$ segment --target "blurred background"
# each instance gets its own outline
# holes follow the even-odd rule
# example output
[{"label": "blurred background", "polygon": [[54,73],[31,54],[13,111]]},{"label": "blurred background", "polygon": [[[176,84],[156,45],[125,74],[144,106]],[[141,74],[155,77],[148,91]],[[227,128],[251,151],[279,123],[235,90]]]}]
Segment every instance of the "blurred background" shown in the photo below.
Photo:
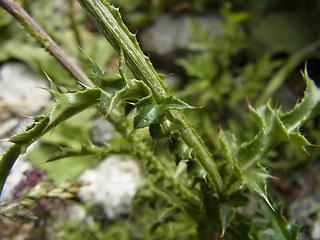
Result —
[{"label": "blurred background", "polygon": [[[203,138],[216,159],[220,159],[218,135],[219,128],[232,131],[242,142],[251,138],[259,131],[248,111],[248,102],[253,106],[257,107],[268,102],[285,112],[293,108],[298,100],[302,98],[305,85],[300,72],[306,67],[310,77],[320,85],[320,0],[314,0],[257,0],[236,0],[232,1],[212,0],[118,0],[109,2],[120,8],[123,19],[131,32],[136,33],[141,47],[148,56],[158,72],[167,76],[163,81],[175,95],[193,106],[204,106],[196,111],[186,111],[187,118]],[[62,124],[50,135],[44,137],[30,148],[14,168],[1,197],[0,202],[11,201],[20,197],[24,188],[42,182],[47,193],[56,189],[63,193],[73,187],[72,195],[66,195],[59,201],[37,201],[21,211],[22,218],[13,221],[0,217],[0,239],[144,239],[164,239],[160,228],[157,236],[148,236],[143,227],[153,217],[150,209],[142,217],[129,215],[135,193],[144,180],[138,164],[134,159],[123,156],[104,159],[83,157],[73,157],[50,163],[44,162],[62,146],[78,147],[89,138],[97,145],[102,145],[115,136],[113,126],[102,118],[96,119],[97,112],[93,110],[84,112]],[[71,90],[79,88],[74,80],[45,49],[40,48],[36,41],[26,33],[8,13],[0,8],[0,138],[4,139],[33,122],[27,116],[36,116],[49,110],[53,105],[50,95],[39,87],[49,87],[44,71],[59,87]],[[302,225],[300,239],[320,239],[320,176],[319,147],[311,147],[305,152],[292,144],[284,144],[279,146],[261,161],[274,178],[269,179],[269,192],[274,200],[285,203],[284,214],[290,219]],[[87,54],[110,76],[117,72],[119,58],[75,0],[19,0],[18,2],[32,17],[88,75],[93,76]],[[312,144],[320,145],[319,117],[314,117],[306,123],[301,131]],[[8,143],[0,142],[1,154],[8,148]],[[86,187],[74,180],[82,180],[92,184]],[[172,239],[188,239],[183,237],[172,236]],[[67,186],[63,185],[67,180],[72,182]],[[43,221],[34,221],[35,216]]]}]

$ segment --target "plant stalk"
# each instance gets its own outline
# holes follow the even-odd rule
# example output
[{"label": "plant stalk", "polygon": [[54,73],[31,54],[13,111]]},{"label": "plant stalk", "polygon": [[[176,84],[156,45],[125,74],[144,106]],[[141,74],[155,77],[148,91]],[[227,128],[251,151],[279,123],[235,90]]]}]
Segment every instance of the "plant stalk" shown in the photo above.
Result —
[{"label": "plant stalk", "polygon": [[35,22],[25,10],[18,6],[10,0],[0,0],[0,6],[4,8],[8,12],[16,19],[17,19],[29,34],[33,37],[47,50],[57,59],[68,72],[70,72],[73,77],[82,85],[87,88],[92,88],[95,86],[92,82],[87,76],[70,58],[41,27]]},{"label": "plant stalk", "polygon": [[257,101],[257,105],[261,105],[267,101],[281,86],[284,82],[289,74],[302,62],[303,62],[310,53],[315,51],[316,49],[320,47],[320,39],[316,41],[307,46],[291,55],[286,62],[277,72],[270,80],[264,90],[260,96]]},{"label": "plant stalk", "polygon": [[76,10],[74,6],[74,0],[68,0],[69,8],[68,15],[70,22],[71,27],[74,33],[75,37],[77,43],[80,48],[83,48],[83,43],[79,29],[79,28],[76,21],[75,16],[75,12]]},{"label": "plant stalk", "polygon": [[[118,10],[111,6],[106,1],[98,0],[78,0],[78,1],[88,14],[91,19],[100,31],[119,54],[121,48],[126,60],[126,63],[135,77],[140,80],[144,81],[147,86],[151,89],[154,98],[159,104],[164,99],[170,96],[169,92],[150,62],[148,57],[145,56],[141,50],[134,34],[130,33],[129,31],[122,21]],[[188,146],[192,148],[197,157],[197,158],[206,171],[209,183],[220,195],[222,191],[222,180],[218,170],[217,165],[201,139],[194,129],[190,127],[184,115],[178,110],[170,110],[169,112],[170,118],[180,121],[185,126],[185,130],[181,131],[181,136]]]}]

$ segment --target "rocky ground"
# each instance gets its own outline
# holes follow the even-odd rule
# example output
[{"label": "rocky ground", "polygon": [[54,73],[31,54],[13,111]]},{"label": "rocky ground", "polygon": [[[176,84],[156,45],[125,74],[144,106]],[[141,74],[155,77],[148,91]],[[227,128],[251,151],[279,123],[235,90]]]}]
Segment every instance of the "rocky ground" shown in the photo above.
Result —
[{"label": "rocky ground", "polygon": [[[143,182],[138,163],[133,159],[122,156],[110,156],[91,169],[87,169],[78,178],[91,184],[82,188],[78,196],[81,201],[95,204],[100,210],[100,214],[109,219],[113,219],[129,213],[132,200],[138,187]],[[13,133],[25,128],[32,120],[26,116],[35,116],[52,103],[48,92],[38,87],[47,87],[46,82],[36,77],[25,64],[17,62],[7,62],[0,65],[0,138],[4,139]],[[154,62],[159,63],[160,70],[169,74],[172,70],[173,59],[188,49],[188,33],[184,22],[187,15],[174,18],[164,14],[140,35],[142,46]],[[310,239],[315,240],[320,239],[320,216],[319,212],[320,190],[319,166],[315,166],[308,174],[302,174],[294,192],[294,199],[288,209],[289,216],[293,219],[299,218],[298,224],[303,224],[300,239]],[[14,166],[3,191],[0,202],[12,200],[15,188],[24,176],[23,173],[34,168],[29,162],[26,156],[22,156]],[[110,138],[113,133],[112,126],[107,125],[102,119],[97,119],[93,129],[95,138],[92,142],[99,143]],[[205,22],[217,23],[222,20],[216,16],[206,16],[197,20]],[[3,153],[9,145],[6,141],[0,143],[0,152]],[[223,34],[213,23],[212,30],[214,34]],[[177,75],[174,80],[180,81]],[[167,33],[162,35],[157,34],[160,32]],[[78,210],[72,212],[82,212]]]}]

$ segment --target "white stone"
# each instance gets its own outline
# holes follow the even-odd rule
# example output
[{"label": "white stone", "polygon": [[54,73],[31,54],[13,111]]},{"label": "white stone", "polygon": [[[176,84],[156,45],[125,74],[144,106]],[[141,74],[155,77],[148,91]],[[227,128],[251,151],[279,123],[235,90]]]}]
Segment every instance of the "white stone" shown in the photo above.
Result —
[{"label": "white stone", "polygon": [[105,144],[106,141],[111,140],[114,135],[115,131],[113,125],[108,121],[104,119],[104,116],[101,116],[96,119],[95,120],[93,123],[91,130],[90,129],[91,141],[95,144],[100,146],[104,144]]},{"label": "white stone", "polygon": [[142,33],[141,38],[141,43],[143,48],[146,52],[159,54],[157,55],[162,56],[171,54],[175,51],[181,49],[188,49],[191,38],[187,28],[186,21],[188,19],[192,19],[201,24],[201,26],[206,26],[210,27],[213,35],[219,35],[224,32],[218,28],[218,24],[222,22],[222,19],[219,17],[214,15],[200,16],[197,17],[185,15],[186,16],[178,16],[174,17],[167,14],[165,14],[160,17],[147,29]]},{"label": "white stone", "polygon": [[12,113],[17,116],[37,114],[42,107],[49,103],[50,94],[46,91],[38,87],[47,87],[46,81],[40,79],[24,64],[16,62],[9,62],[2,65],[0,70],[0,90],[1,108]]},{"label": "white stone", "polygon": [[27,161],[26,161],[24,157],[20,157],[22,158],[18,158],[16,162],[10,172],[3,189],[0,198],[0,203],[3,202],[9,201],[13,199],[13,195],[16,187],[25,176],[24,177],[24,172],[33,169],[32,164]]},{"label": "white stone", "polygon": [[104,212],[108,219],[114,219],[124,214],[128,214],[130,211],[132,201],[138,187],[142,182],[143,180],[140,173],[140,169],[136,161],[129,157],[125,156],[112,155],[104,160],[94,168],[86,171],[78,178],[91,184],[81,188],[79,194],[80,199],[85,202],[88,202],[103,208]]},{"label": "white stone", "polygon": [[[7,62],[2,65],[0,69],[0,104],[1,114],[0,118],[1,122],[0,133],[0,138],[8,138],[12,134],[22,131],[34,121],[30,118],[22,117],[22,115],[33,116],[38,115],[42,107],[49,103],[51,98],[49,93],[38,87],[47,87],[46,81],[38,78],[25,64],[17,62]],[[25,155],[21,155],[17,160],[10,172],[5,184],[0,198],[0,202],[11,200],[16,187],[20,182],[24,176],[24,172],[28,170],[32,170],[32,165],[26,160]],[[8,148],[11,144],[8,142],[0,142],[0,154],[2,155]]]}]

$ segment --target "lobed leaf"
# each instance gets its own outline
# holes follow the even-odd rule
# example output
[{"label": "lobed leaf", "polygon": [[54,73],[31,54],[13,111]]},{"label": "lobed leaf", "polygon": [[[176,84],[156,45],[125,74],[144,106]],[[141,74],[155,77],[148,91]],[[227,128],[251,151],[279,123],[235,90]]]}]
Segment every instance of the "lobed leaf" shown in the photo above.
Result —
[{"label": "lobed leaf", "polygon": [[136,105],[137,112],[134,118],[134,128],[139,129],[137,128],[142,128],[150,125],[153,123],[160,122],[166,109],[165,106],[157,105],[155,101],[152,96],[148,96],[148,97],[141,99]]},{"label": "lobed leaf", "polygon": [[73,93],[66,93],[64,94],[60,93],[56,90],[48,90],[53,96],[56,102],[55,107],[47,115],[43,116],[39,116],[34,118],[34,122],[23,131],[13,135],[9,138],[9,142],[15,143],[9,149],[2,157],[0,161],[0,189],[2,190],[3,186],[8,175],[13,165],[20,154],[24,153],[29,145],[30,145],[46,133],[55,126],[63,121],[92,106],[99,104],[101,93],[102,95],[102,90],[98,88],[92,89],[86,89],[86,90]]},{"label": "lobed leaf", "polygon": [[25,131],[17,133],[13,135],[9,138],[9,142],[10,142],[21,145],[24,151],[27,147],[36,140],[42,135],[49,122],[49,117],[47,116],[40,116],[34,118],[34,122],[29,126],[27,126]]},{"label": "lobed leaf", "polygon": [[165,137],[169,137],[180,132],[185,128],[182,123],[177,120],[173,121],[171,121],[167,118],[165,117],[158,123],[154,123],[149,126],[149,131],[152,138],[158,140]]},{"label": "lobed leaf", "polygon": [[[319,113],[320,90],[308,76],[306,70],[303,77],[307,85],[304,97],[300,103],[296,105],[294,109],[284,114],[278,110],[271,107],[269,103],[256,109],[249,105],[250,112],[258,124],[260,130],[254,138],[245,142],[240,145],[234,135],[226,131],[221,131],[220,134],[221,149],[229,164],[225,163],[225,167],[220,167],[220,171],[223,176],[228,176],[228,173],[238,175],[238,179],[250,189],[255,192],[265,200],[268,205],[272,208],[267,195],[266,180],[269,176],[267,172],[259,163],[266,154],[276,146],[283,142],[293,142],[305,150],[305,147],[311,145],[308,141],[299,131],[299,127],[312,115]],[[232,172],[232,166],[239,167],[240,172]],[[224,182],[225,187],[229,187],[227,182]]]},{"label": "lobed leaf", "polygon": [[263,199],[264,199],[271,209],[273,210],[273,207],[270,202],[267,195],[267,189],[266,180],[269,176],[268,172],[258,163],[253,166],[249,168],[242,172],[244,180],[244,184],[246,184],[250,190],[257,193]]},{"label": "lobed leaf", "polygon": [[142,128],[150,125],[154,123],[160,123],[162,120],[166,111],[168,110],[175,109],[180,109],[180,110],[188,108],[193,108],[193,107],[176,98],[171,96],[171,97],[166,98],[160,103],[162,104],[157,104],[154,98],[150,95],[138,101],[136,104],[137,111],[134,120],[134,128],[139,129],[137,128]]},{"label": "lobed leaf", "polygon": [[226,204],[221,204],[219,207],[219,211],[220,219],[222,227],[221,237],[223,237],[226,230],[229,224],[232,220],[235,214],[235,208],[232,207]]},{"label": "lobed leaf", "polygon": [[282,121],[286,127],[289,132],[293,132],[297,130],[301,125],[313,115],[319,114],[320,108],[319,104],[320,98],[320,88],[317,87],[313,80],[309,77],[306,68],[302,74],[304,80],[306,84],[306,89],[302,101],[295,106],[294,109],[284,114],[280,115]]},{"label": "lobed leaf", "polygon": [[80,91],[73,93],[67,93],[63,94],[53,90],[48,90],[52,95],[56,101],[56,105],[52,110],[49,115],[49,125],[56,125],[61,122],[82,111],[94,105],[98,105],[99,102],[102,95],[102,90],[98,88],[94,88],[92,89],[88,89]]}]

